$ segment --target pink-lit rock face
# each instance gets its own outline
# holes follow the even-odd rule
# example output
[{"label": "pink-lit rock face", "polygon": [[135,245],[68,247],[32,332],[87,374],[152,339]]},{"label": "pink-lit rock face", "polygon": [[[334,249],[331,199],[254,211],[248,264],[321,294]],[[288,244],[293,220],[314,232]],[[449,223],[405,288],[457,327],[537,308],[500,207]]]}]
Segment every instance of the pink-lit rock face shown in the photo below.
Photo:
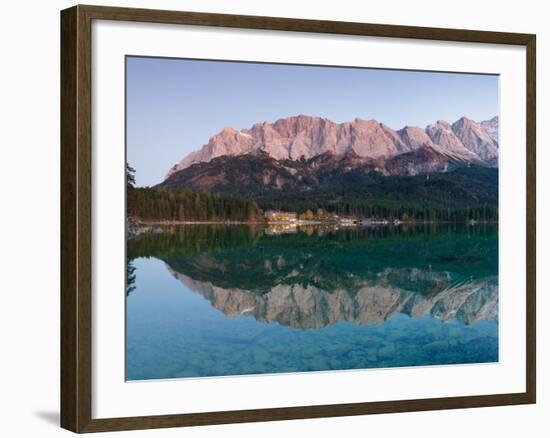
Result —
[{"label": "pink-lit rock face", "polygon": [[499,118],[500,117],[496,116],[492,118],[492,119],[484,121],[480,123],[483,128],[484,128],[486,132],[488,132],[492,140],[496,142],[498,147],[498,141],[499,135],[498,137],[499,125]]},{"label": "pink-lit rock face", "polygon": [[197,163],[208,162],[216,157],[244,155],[260,151],[277,160],[298,160],[302,158],[308,159],[328,152],[337,156],[353,152],[359,157],[384,161],[423,148],[431,148],[444,155],[470,162],[482,162],[493,167],[498,164],[498,117],[478,123],[464,117],[451,125],[444,121],[439,121],[425,129],[407,126],[397,131],[378,121],[357,119],[350,122],[336,123],[324,118],[300,115],[281,119],[273,123],[266,122],[254,124],[251,128],[238,131],[230,127],[225,128],[209,140],[202,148],[189,154],[169,170],[167,178],[174,173]]},{"label": "pink-lit rock face", "polygon": [[477,123],[465,117],[463,117],[451,125],[453,130],[453,131],[467,149],[479,156],[484,161],[490,164],[496,165],[498,162],[498,142],[493,139],[482,123]]}]

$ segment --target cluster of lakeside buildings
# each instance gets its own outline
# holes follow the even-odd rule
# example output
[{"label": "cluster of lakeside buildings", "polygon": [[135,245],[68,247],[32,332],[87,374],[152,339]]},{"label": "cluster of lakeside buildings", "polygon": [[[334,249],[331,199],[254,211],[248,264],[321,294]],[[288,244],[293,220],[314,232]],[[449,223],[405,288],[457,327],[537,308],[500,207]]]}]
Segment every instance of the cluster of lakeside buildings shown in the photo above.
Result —
[{"label": "cluster of lakeside buildings", "polygon": [[[275,210],[269,210],[264,213],[264,220],[269,224],[292,225],[304,225],[327,224],[333,224],[341,226],[353,226],[360,225],[364,226],[373,225],[386,225],[389,223],[387,219],[369,218],[361,218],[354,216],[340,216],[336,214],[323,212],[322,214],[314,215],[310,212],[305,214],[299,215],[294,212],[286,212]],[[397,224],[402,223],[398,219],[392,222],[397,225]]]}]

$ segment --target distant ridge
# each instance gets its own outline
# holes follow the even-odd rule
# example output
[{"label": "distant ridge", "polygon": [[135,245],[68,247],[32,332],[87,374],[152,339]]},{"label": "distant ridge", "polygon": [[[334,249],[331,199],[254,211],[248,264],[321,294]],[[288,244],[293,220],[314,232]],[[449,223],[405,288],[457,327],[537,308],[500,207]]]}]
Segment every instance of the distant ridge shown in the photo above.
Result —
[{"label": "distant ridge", "polygon": [[338,124],[325,118],[303,115],[299,115],[280,119],[273,123],[266,122],[254,124],[251,128],[238,131],[228,126],[209,139],[208,143],[186,156],[168,171],[166,179],[178,172],[198,163],[206,163],[217,157],[246,155],[260,152],[276,160],[293,160],[310,159],[326,153],[341,156],[351,153],[362,159],[374,160],[385,165],[386,160],[394,160],[401,155],[405,158],[415,151],[428,149],[450,160],[492,167],[498,167],[498,116],[479,123],[464,117],[452,123],[440,120],[424,128],[407,126],[397,131],[378,121],[358,119]]}]

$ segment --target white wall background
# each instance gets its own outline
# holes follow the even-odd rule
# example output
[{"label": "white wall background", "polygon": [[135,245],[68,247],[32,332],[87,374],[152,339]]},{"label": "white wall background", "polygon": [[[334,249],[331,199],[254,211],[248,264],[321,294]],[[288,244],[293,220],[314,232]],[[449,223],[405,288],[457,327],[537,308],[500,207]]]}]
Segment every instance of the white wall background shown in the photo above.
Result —
[{"label": "white wall background", "polygon": [[[70,0],[3,2],[0,23],[2,61],[0,71],[0,186],[2,209],[0,215],[0,346],[0,434],[9,437],[37,437],[70,436],[69,432],[58,429],[59,379],[59,32],[59,10],[74,5]],[[550,218],[550,210],[544,201],[548,198],[548,175],[543,175],[545,164],[550,166],[550,154],[543,146],[549,135],[543,123],[550,98],[550,90],[544,79],[550,77],[548,61],[550,39],[549,12],[545,10],[545,2],[533,0],[519,2],[462,0],[458,3],[422,0],[408,1],[363,2],[350,0],[329,1],[283,0],[264,2],[249,0],[224,1],[220,0],[113,0],[106,2],[87,2],[97,4],[321,19],[537,33],[538,118],[538,291],[539,401],[537,405],[280,422],[103,434],[107,436],[171,437],[184,435],[188,437],[270,437],[312,435],[323,437],[351,435],[445,437],[485,436],[506,437],[518,436],[543,437],[548,433],[550,406],[550,386],[544,372],[549,363],[549,349],[543,349],[550,325],[544,321],[546,300],[544,295],[550,284],[550,278],[542,272],[547,264],[550,233],[544,225]]]}]

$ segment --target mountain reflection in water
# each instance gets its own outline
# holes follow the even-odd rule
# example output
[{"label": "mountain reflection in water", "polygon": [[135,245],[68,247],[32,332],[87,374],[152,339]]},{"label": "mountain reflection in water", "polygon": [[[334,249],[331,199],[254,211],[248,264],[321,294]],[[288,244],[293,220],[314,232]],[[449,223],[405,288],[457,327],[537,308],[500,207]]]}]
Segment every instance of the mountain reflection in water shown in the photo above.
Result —
[{"label": "mountain reflection in water", "polygon": [[[453,350],[453,359],[437,359],[437,354],[433,354],[433,360],[409,358],[395,365],[484,362],[497,360],[498,286],[498,236],[496,227],[487,225],[468,227],[443,226],[435,227],[393,227],[337,229],[311,226],[306,228],[288,227],[267,228],[233,225],[191,225],[167,228],[128,239],[128,263],[151,257],[164,263],[167,273],[179,281],[182,293],[187,290],[203,298],[229,321],[235,321],[236,328],[242,318],[251,319],[261,326],[267,324],[310,332],[317,342],[326,330],[343,322],[359,327],[384,324],[399,315],[424,321],[428,318],[461,325],[465,334],[469,327],[484,321],[494,324],[482,335],[484,349],[490,342],[489,355],[485,358],[476,345],[476,353],[460,359],[460,354]],[[230,373],[230,366],[224,370],[207,370],[191,372],[171,371],[159,377],[198,375],[222,375]],[[234,374],[286,371],[284,367],[265,370],[248,366],[235,368]],[[341,369],[389,365],[385,362],[367,363],[356,365],[325,366],[319,369]],[[128,297],[128,304],[140,291],[140,267],[128,287],[138,287]],[[295,364],[291,371],[310,370],[310,366]],[[148,378],[149,374],[141,369],[136,378]],[[130,331],[133,315],[130,306],[128,315]],[[215,343],[216,335],[204,341]],[[267,353],[273,348],[263,346]]]},{"label": "mountain reflection in water", "polygon": [[[210,282],[197,281],[182,273],[175,271],[168,265],[169,271],[189,289],[202,295],[216,308],[229,317],[241,315],[252,315],[257,321],[270,322],[276,321],[283,325],[304,329],[324,327],[342,321],[346,321],[358,324],[373,324],[380,323],[399,313],[414,317],[429,315],[445,321],[455,319],[466,324],[470,324],[482,320],[496,320],[498,313],[498,286],[496,277],[481,281],[471,281],[451,286],[449,273],[432,273],[415,269],[405,272],[383,271],[376,280],[362,282],[355,291],[340,289],[327,291],[311,285],[291,284],[279,284],[263,294],[259,294],[246,290],[235,288],[230,289],[218,287]],[[430,287],[440,289],[432,296],[397,287],[391,284],[394,278],[398,278],[402,281],[415,281],[430,282]]]}]

